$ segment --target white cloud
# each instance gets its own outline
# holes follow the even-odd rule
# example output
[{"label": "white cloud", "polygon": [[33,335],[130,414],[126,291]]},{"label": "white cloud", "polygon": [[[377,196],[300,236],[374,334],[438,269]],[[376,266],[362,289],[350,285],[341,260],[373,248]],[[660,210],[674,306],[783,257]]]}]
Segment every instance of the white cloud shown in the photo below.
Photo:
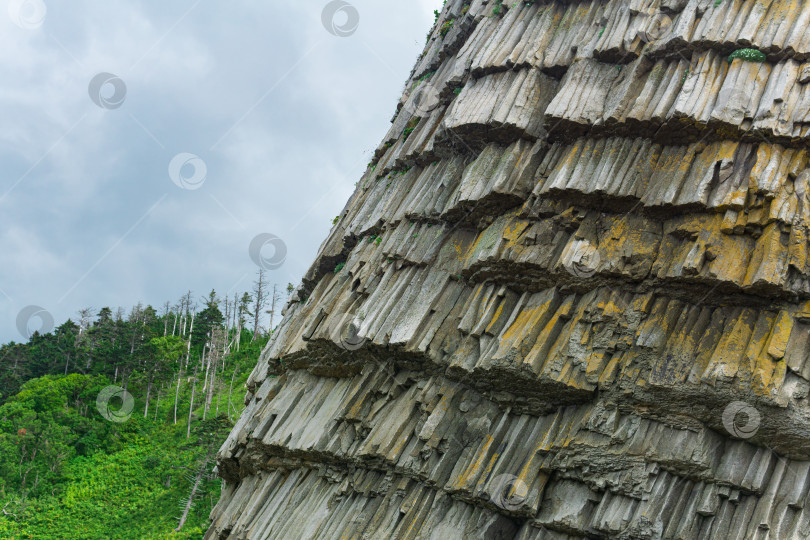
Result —
[{"label": "white cloud", "polygon": [[[77,0],[71,3],[49,2],[46,22],[37,30],[22,30],[11,23],[0,8],[0,113],[5,121],[0,134],[0,197],[31,168],[30,172],[0,203],[0,246],[5,260],[0,285],[14,300],[0,296],[0,340],[19,339],[13,326],[17,311],[36,302],[52,312],[58,324],[83,306],[132,305],[139,300],[156,305],[177,298],[189,288],[200,296],[211,290],[248,289],[255,269],[246,252],[251,238],[261,232],[273,232],[284,238],[290,251],[286,265],[272,276],[281,285],[300,279],[364,168],[368,155],[384,134],[406,78],[421,48],[439,0],[404,3],[355,0],[361,22],[356,34],[342,39],[326,32],[319,17],[325,2],[276,4],[254,1],[232,5],[217,5],[190,0],[174,3]],[[193,192],[179,190],[168,178],[167,164],[178,151],[199,154],[208,164],[209,176],[202,188]],[[112,72],[125,80],[128,95],[120,110],[102,110],[89,100],[88,83],[100,71]]]}]

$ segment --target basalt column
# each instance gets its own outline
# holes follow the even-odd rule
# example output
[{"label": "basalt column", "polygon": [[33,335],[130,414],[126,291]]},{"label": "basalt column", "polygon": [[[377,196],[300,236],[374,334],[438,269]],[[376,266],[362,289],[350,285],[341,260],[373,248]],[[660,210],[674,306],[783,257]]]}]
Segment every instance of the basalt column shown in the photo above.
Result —
[{"label": "basalt column", "polygon": [[287,308],[283,321],[250,378],[246,409],[218,456],[218,471],[228,484],[213,513],[208,539],[640,539],[810,539],[810,263],[807,256],[810,215],[810,4],[796,0],[624,0],[538,1],[448,0],[406,85],[389,131]]}]

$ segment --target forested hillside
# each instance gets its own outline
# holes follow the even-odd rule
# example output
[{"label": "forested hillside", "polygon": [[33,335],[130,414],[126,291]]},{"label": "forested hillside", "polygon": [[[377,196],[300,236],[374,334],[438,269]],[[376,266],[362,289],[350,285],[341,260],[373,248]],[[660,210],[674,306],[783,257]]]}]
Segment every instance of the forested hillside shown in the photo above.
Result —
[{"label": "forested hillside", "polygon": [[34,332],[26,343],[10,343],[0,347],[0,538],[130,539],[141,538],[200,538],[206,528],[209,511],[220,495],[221,482],[213,472],[215,453],[243,409],[244,384],[272,333],[273,316],[281,299],[275,291],[270,295],[263,292],[222,299],[213,291],[198,303],[190,292],[176,304],[166,303],[159,311],[150,306],[137,305],[130,310],[87,309],[47,333]]}]

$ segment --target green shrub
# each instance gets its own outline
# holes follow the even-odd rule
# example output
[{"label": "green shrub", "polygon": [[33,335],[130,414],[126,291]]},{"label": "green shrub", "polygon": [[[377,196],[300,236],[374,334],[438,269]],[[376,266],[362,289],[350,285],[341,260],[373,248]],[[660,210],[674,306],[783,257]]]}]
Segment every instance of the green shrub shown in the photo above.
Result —
[{"label": "green shrub", "polygon": [[738,58],[744,61],[755,62],[761,63],[766,61],[766,55],[762,52],[756,49],[748,48],[742,48],[744,49],[739,49],[730,54],[728,58],[728,62],[731,63],[734,59]]},{"label": "green shrub", "polygon": [[447,19],[442,25],[439,32],[442,37],[446,36],[446,35],[452,28],[454,24],[454,19]]}]

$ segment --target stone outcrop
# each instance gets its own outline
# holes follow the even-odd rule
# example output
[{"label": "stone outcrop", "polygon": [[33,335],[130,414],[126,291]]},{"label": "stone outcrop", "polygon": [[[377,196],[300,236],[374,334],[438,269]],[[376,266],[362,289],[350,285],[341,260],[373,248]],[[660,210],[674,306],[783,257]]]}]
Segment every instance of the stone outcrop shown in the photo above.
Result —
[{"label": "stone outcrop", "polygon": [[[280,326],[248,382],[247,408],[218,455],[218,471],[227,483],[206,539],[454,538],[577,539],[810,539],[810,263],[808,259],[810,103],[810,5],[796,0],[448,1],[409,80],[391,128],[290,303]],[[760,51],[760,62],[731,54],[742,47]]]}]

